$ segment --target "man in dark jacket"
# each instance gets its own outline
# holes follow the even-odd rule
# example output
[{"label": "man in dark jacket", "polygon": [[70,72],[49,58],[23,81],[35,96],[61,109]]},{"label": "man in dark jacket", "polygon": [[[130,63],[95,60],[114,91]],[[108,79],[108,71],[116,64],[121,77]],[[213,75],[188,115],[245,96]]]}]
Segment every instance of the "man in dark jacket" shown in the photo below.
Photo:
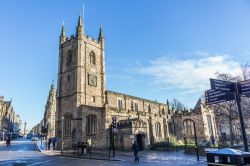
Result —
[{"label": "man in dark jacket", "polygon": [[49,138],[48,141],[48,150],[50,150],[51,140],[51,138]]},{"label": "man in dark jacket", "polygon": [[136,161],[139,162],[138,151],[139,153],[139,146],[135,140],[132,146],[131,150],[133,150],[135,159],[135,163]]},{"label": "man in dark jacket", "polygon": [[11,142],[10,144],[11,140],[11,136],[9,135],[8,134],[6,142],[7,146],[7,147],[11,147]]}]

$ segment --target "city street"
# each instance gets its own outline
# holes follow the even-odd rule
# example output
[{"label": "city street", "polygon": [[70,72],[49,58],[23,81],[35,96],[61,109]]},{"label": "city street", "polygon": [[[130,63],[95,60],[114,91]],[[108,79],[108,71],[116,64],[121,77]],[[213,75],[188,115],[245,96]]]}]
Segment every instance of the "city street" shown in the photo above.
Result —
[{"label": "city street", "polygon": [[0,166],[134,166],[184,166],[229,165],[250,165],[250,47],[250,3],[246,1],[237,1],[233,0],[221,1],[200,0],[185,1],[149,0],[127,1],[78,0],[68,1],[0,0],[0,35],[2,39],[0,43],[1,58],[0,63],[1,78],[0,85]]},{"label": "city street", "polygon": [[17,141],[12,141],[12,146],[8,148],[6,146],[3,142],[0,145],[0,165],[7,166],[22,166],[45,165],[72,165],[76,166],[85,165],[96,165],[107,166],[114,165],[112,166],[119,165],[155,165],[153,166],[160,165],[158,166],[165,165],[173,165],[177,166],[192,165],[198,165],[202,166],[207,164],[206,163],[203,158],[201,162],[197,162],[195,156],[190,156],[182,154],[178,154],[166,152],[156,152],[148,154],[145,152],[140,153],[144,155],[144,157],[141,157],[141,163],[134,163],[132,158],[125,156],[118,156],[122,161],[97,160],[91,159],[81,159],[66,157],[48,156],[38,151],[37,150],[34,142],[25,139],[21,139]]}]

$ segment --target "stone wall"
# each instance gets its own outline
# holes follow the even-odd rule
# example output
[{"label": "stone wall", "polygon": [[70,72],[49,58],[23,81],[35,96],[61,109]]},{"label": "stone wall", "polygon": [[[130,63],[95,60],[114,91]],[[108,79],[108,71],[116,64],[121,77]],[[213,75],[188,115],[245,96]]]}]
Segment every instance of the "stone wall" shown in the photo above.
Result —
[{"label": "stone wall", "polygon": [[55,137],[55,120],[56,122],[55,118],[56,114],[55,116],[56,110],[56,96],[55,91],[54,84],[52,83],[48,98],[47,97],[47,102],[46,102],[44,115],[43,119],[44,123],[43,125],[47,128],[47,138],[51,138]]},{"label": "stone wall", "polygon": [[[12,105],[12,101],[5,101],[3,96],[0,96],[0,133],[1,135],[4,130],[5,133],[14,132],[17,134],[16,131],[19,131],[20,127],[20,125],[15,125],[16,121],[15,121],[18,115],[17,116]],[[19,124],[21,120],[19,118],[18,120],[18,124]]]},{"label": "stone wall", "polygon": [[[185,136],[189,142],[194,142],[194,134],[193,123],[191,122],[195,122],[196,131],[197,137],[199,142],[207,140],[211,140],[211,135],[213,135],[216,140],[218,140],[218,136],[216,124],[215,120],[215,116],[212,110],[205,106],[204,107],[204,103],[200,103],[198,108],[197,106],[195,110],[185,111],[178,111],[174,113],[173,119],[175,127],[176,137],[178,139],[184,140],[183,139]],[[192,123],[188,123],[191,132],[188,133],[184,125],[185,121],[189,121]]]},{"label": "stone wall", "polygon": [[[183,121],[191,119],[197,123],[198,130],[197,134],[202,139],[207,139],[211,133],[208,133],[207,116],[210,115],[214,124],[214,116],[210,111],[200,107],[197,112],[187,113],[180,113],[173,114],[173,110],[169,105],[133,96],[111,91],[106,91],[104,49],[104,36],[101,28],[98,40],[93,39],[85,34],[81,17],[79,17],[76,35],[67,38],[63,26],[60,40],[57,95],[57,106],[56,119],[57,137],[60,138],[62,133],[61,128],[62,121],[61,120],[64,115],[72,114],[72,135],[68,137],[65,137],[65,147],[70,148],[75,139],[73,135],[81,142],[91,138],[94,147],[99,148],[105,148],[109,147],[110,141],[109,127],[112,122],[112,117],[116,117],[118,123],[128,121],[132,123],[131,128],[124,128],[118,130],[116,143],[118,147],[128,148],[133,139],[138,139],[138,136],[143,137],[143,143],[147,146],[157,142],[169,140],[170,136],[169,123],[175,124],[175,134],[179,139],[183,139]],[[86,117],[91,114],[97,116],[97,132],[95,136],[86,136]],[[94,55],[95,61],[91,60],[91,55]],[[213,125],[213,131],[217,127]]]},{"label": "stone wall", "polygon": [[[63,26],[60,38],[59,61],[58,75],[57,98],[56,125],[57,137],[61,137],[62,117],[68,114],[72,115],[72,124],[71,122],[72,130],[72,135],[76,133],[77,141],[86,141],[85,128],[86,118],[87,114],[95,114],[98,118],[98,133],[96,137],[93,137],[93,145],[100,146],[106,145],[101,140],[105,134],[104,123],[104,117],[105,81],[104,58],[104,39],[98,41],[84,34],[84,31],[81,17],[79,17],[76,35],[71,35],[71,37],[67,38]],[[70,147],[74,139],[70,136],[65,138],[65,147]],[[90,55],[93,54],[95,58],[94,62],[90,60]],[[97,79],[90,79],[90,75]],[[82,121],[74,120],[73,119],[82,119]]]},{"label": "stone wall", "polygon": [[[107,91],[106,94],[107,105],[106,106],[106,129],[111,124],[113,116],[117,117],[117,122],[127,120],[133,120],[132,124],[132,129],[131,133],[136,139],[136,135],[141,134],[145,135],[145,140],[144,144],[147,146],[150,145],[150,139],[152,139],[156,142],[167,140],[169,136],[167,122],[169,117],[168,112],[169,107],[168,105],[157,102],[128,95],[110,91]],[[160,122],[161,132],[161,136],[156,136],[155,124]],[[118,106],[118,100],[122,100],[122,106],[120,109]],[[138,110],[135,109],[135,106],[131,106],[133,102],[138,104]],[[133,140],[125,138],[128,140],[132,143]],[[120,132],[124,134],[124,130]],[[151,119],[151,121],[148,120]]]}]

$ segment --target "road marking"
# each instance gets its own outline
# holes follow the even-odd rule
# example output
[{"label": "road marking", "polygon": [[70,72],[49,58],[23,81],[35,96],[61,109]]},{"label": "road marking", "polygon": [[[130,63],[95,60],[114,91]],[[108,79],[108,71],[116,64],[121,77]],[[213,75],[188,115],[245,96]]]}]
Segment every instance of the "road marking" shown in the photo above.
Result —
[{"label": "road marking", "polygon": [[52,160],[46,160],[48,161],[34,163],[32,164],[27,165],[27,166],[31,166],[40,164],[49,162],[50,161]]}]

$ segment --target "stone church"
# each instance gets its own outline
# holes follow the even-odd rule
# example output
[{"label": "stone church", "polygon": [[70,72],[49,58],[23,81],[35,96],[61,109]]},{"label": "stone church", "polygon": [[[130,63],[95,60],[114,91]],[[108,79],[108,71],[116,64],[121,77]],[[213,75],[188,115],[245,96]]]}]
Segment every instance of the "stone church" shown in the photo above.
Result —
[{"label": "stone church", "polygon": [[97,40],[88,36],[85,34],[83,21],[80,15],[78,20],[78,24],[76,28],[76,34],[67,38],[64,26],[63,25],[60,37],[59,51],[58,72],[56,124],[56,137],[61,138],[63,134],[64,148],[70,148],[79,142],[84,142],[90,139],[93,147],[102,149],[110,147],[110,126],[112,122],[112,117],[116,117],[117,121],[117,131],[115,135],[115,146],[118,148],[127,149],[131,147],[133,140],[137,140],[141,149],[147,148],[151,144],[169,139],[170,134],[168,125],[172,117],[173,111],[168,104],[161,103],[133,96],[112,91],[106,89],[105,54],[105,40],[102,28],[100,26],[99,36]]},{"label": "stone church", "polygon": [[47,138],[51,138],[55,137],[55,121],[56,105],[56,94],[55,89],[53,81],[52,83],[47,100],[45,107],[44,115],[43,119],[43,123],[42,126],[47,129],[46,134],[47,132]]}]

